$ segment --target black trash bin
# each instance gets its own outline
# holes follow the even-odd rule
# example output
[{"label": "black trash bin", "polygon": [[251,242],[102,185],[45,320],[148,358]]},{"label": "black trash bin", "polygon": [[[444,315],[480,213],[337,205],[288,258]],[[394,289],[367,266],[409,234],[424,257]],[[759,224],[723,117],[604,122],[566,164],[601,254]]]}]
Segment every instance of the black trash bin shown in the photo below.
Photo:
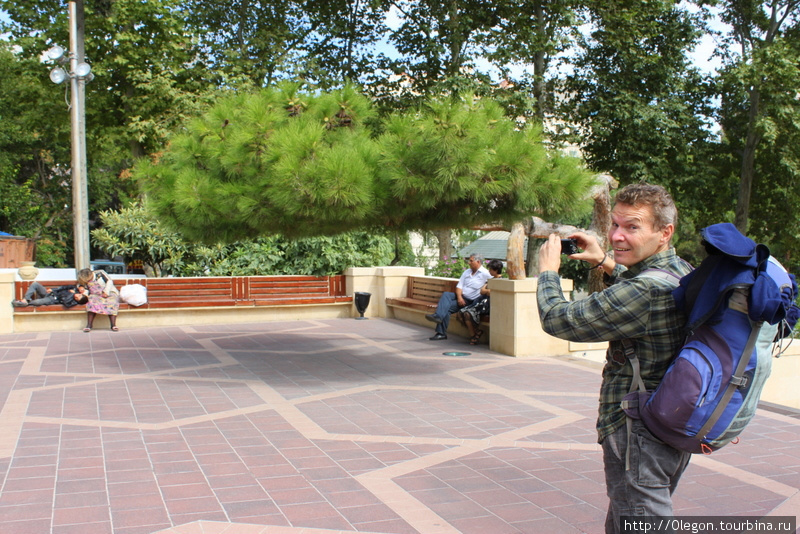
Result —
[{"label": "black trash bin", "polygon": [[364,320],[369,318],[364,317],[364,314],[370,302],[371,294],[367,292],[356,292],[354,296],[354,301],[356,309],[359,313],[361,317],[356,317],[356,319]]}]

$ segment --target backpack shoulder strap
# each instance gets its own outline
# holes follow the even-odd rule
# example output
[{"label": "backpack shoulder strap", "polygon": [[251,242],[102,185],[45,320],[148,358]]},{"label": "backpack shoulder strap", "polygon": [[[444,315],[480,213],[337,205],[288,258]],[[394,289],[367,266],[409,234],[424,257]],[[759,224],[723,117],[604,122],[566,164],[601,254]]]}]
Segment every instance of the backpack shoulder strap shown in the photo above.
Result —
[{"label": "backpack shoulder strap", "polygon": [[[631,365],[633,374],[631,385],[628,394],[638,391],[642,393],[646,393],[646,388],[642,379],[640,369],[640,364],[636,354],[635,343],[632,339],[623,339],[621,342],[625,356]],[[673,289],[679,285],[681,277],[667,270],[655,268],[650,268],[641,272],[638,276],[654,279],[661,280],[668,284]],[[632,418],[626,415],[626,425],[628,444],[625,457],[626,471],[630,469],[630,442],[632,434]],[[632,400],[622,400],[622,408],[625,410],[629,408],[629,404],[633,402],[639,402]]]}]

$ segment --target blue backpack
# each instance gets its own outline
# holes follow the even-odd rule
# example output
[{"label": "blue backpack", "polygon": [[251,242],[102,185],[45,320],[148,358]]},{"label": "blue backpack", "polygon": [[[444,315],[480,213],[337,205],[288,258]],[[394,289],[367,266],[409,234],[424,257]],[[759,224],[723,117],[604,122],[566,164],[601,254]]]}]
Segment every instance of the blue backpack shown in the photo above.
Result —
[{"label": "blue backpack", "polygon": [[706,227],[702,232],[703,243],[709,255],[696,269],[682,278],[666,271],[646,270],[639,275],[659,279],[675,288],[672,293],[677,305],[687,316],[687,338],[655,391],[647,392],[641,379],[633,342],[622,343],[635,373],[633,384],[622,405],[629,418],[641,419],[652,434],[679,450],[694,453],[710,453],[735,440],[753,416],[765,382],[770,372],[774,343],[790,335],[800,311],[794,303],[798,293],[796,281],[769,253],[768,248],[744,236],[729,222]]}]

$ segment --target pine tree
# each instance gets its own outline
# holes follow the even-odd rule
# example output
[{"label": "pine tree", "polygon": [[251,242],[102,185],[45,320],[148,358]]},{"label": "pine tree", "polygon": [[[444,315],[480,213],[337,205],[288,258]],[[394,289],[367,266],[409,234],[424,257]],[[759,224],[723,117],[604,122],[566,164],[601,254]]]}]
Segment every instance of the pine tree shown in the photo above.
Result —
[{"label": "pine tree", "polygon": [[437,229],[516,221],[528,215],[556,216],[581,208],[592,179],[577,161],[547,153],[537,129],[521,127],[503,115],[501,108],[490,100],[452,97],[430,101],[421,109],[396,113],[379,123],[369,100],[352,85],[328,93],[301,90],[297,84],[286,84],[256,93],[235,95],[220,100],[208,113],[187,126],[186,132],[176,136],[160,159],[138,165],[136,175],[141,178],[152,206],[162,219],[190,239],[205,242],[228,242],[260,235],[281,234],[294,237],[331,234],[375,226],[397,229]]}]

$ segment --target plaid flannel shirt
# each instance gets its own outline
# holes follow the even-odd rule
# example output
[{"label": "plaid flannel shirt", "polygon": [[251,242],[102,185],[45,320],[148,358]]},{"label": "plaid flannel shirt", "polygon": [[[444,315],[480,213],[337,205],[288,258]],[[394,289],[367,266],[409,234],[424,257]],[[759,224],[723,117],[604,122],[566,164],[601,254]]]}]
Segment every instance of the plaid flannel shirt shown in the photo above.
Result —
[{"label": "plaid flannel shirt", "polygon": [[543,330],[556,337],[575,342],[609,342],[602,380],[597,428],[599,442],[624,424],[626,418],[619,404],[632,386],[632,368],[623,352],[621,340],[630,339],[634,341],[641,368],[641,375],[648,390],[653,391],[663,377],[677,350],[683,344],[685,315],[677,310],[671,294],[673,286],[663,279],[636,276],[645,269],[654,268],[670,271],[682,278],[692,268],[671,249],[654,255],[628,269],[620,265],[616,266],[611,276],[606,278],[607,288],[575,302],[568,302],[561,292],[559,275],[552,270],[539,274],[537,299]]}]

